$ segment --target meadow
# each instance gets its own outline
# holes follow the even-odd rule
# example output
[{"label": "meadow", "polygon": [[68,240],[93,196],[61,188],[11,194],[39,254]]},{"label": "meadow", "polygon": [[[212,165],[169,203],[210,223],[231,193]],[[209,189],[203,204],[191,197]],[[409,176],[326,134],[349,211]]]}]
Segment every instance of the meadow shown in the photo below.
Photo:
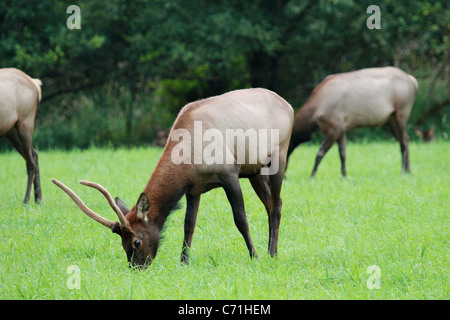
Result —
[{"label": "meadow", "polygon": [[43,204],[22,205],[26,182],[25,163],[17,152],[2,152],[0,158],[0,299],[449,299],[449,241],[450,175],[449,171],[450,147],[449,142],[437,141],[427,144],[416,142],[410,144],[411,174],[402,176],[399,145],[392,140],[385,142],[349,142],[347,146],[347,178],[341,178],[339,156],[335,145],[325,157],[314,179],[309,178],[318,144],[301,145],[292,155],[282,190],[283,205],[277,259],[271,259],[267,252],[268,236],[267,214],[246,178],[241,181],[251,233],[259,258],[250,259],[243,239],[234,224],[231,209],[222,188],[202,195],[189,266],[182,266],[179,261],[183,236],[185,200],[181,200],[181,208],[172,214],[166,224],[163,243],[153,264],[145,271],[130,270],[119,237],[83,214],[63,192],[51,183],[50,178],[57,178],[73,189],[95,211],[111,220],[117,218],[98,191],[78,184],[81,179],[95,181],[106,187],[113,196],[120,196],[130,208],[145,186],[162,152],[162,148],[98,149],[63,151],[41,151],[39,155],[43,196]]}]

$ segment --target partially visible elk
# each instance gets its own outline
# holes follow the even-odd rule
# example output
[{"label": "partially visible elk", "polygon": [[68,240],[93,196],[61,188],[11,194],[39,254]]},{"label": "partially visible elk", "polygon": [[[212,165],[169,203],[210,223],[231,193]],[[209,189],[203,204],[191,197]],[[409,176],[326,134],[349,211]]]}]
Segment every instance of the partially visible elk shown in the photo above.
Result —
[{"label": "partially visible elk", "polygon": [[405,131],[418,88],[417,80],[412,76],[395,67],[384,67],[382,68],[369,68],[351,72],[329,75],[314,89],[310,97],[295,115],[293,131],[288,152],[288,157],[299,144],[310,140],[313,132],[320,130],[325,136],[316,157],[314,166],[311,175],[314,177],[321,161],[333,144],[337,142],[339,149],[342,176],[346,176],[346,131],[354,128],[376,126],[386,124],[394,136],[399,142],[402,156],[402,172],[410,173],[409,152],[409,137]]},{"label": "partially visible elk", "polygon": [[[102,192],[117,215],[120,222],[112,222],[100,216],[88,208],[75,193],[62,183],[53,178],[52,181],[72,198],[81,210],[90,217],[121,236],[124,249],[129,263],[140,268],[146,268],[156,256],[161,231],[167,218],[182,196],[186,195],[187,202],[181,258],[182,263],[188,264],[190,248],[195,227],[201,194],[218,187],[223,188],[231,206],[235,224],[244,238],[251,258],[257,255],[250,235],[239,178],[244,177],[249,179],[254,190],[263,203],[268,214],[269,226],[269,241],[268,250],[271,256],[276,255],[282,203],[280,194],[285,168],[287,152],[293,125],[294,113],[290,105],[278,95],[268,90],[255,88],[234,91],[188,104],[180,112],[173,125],[162,155],[146,186],[135,205],[130,211],[118,197],[113,201],[109,193],[102,187],[96,183],[81,181],[82,184],[93,187]],[[198,161],[198,142],[202,148],[202,139],[206,136],[207,130],[225,138],[231,129],[243,134],[217,144],[221,147],[216,152],[232,155],[230,161],[208,163],[204,161]],[[249,161],[257,151],[252,144],[240,150],[238,140],[245,139],[248,132],[253,130],[259,132],[277,132],[278,139],[268,139],[260,142],[257,162]],[[175,162],[173,156],[180,154],[179,145],[180,140],[189,146],[189,152],[182,154],[192,161]],[[277,162],[279,167],[271,173],[266,174],[267,169],[272,167]],[[203,126],[204,134],[196,130],[199,123]]]},{"label": "partially visible elk", "polygon": [[429,142],[435,139],[436,137],[435,131],[435,127],[434,125],[430,125],[432,126],[427,130],[421,130],[420,128],[416,127],[414,130],[415,134],[425,142]]},{"label": "partially visible elk", "polygon": [[157,132],[157,136],[152,143],[152,145],[160,147],[164,147],[167,141],[170,131],[170,129],[166,129],[158,125],[156,125],[155,128]]},{"label": "partially visible elk", "polygon": [[28,204],[30,197],[32,182],[34,185],[34,193],[35,201],[38,202],[42,200],[38,160],[38,153],[32,146],[32,138],[36,111],[41,98],[41,88],[42,82],[38,79],[33,79],[23,72],[14,68],[5,68],[0,70],[0,137],[5,136],[13,145],[26,161],[26,166],[28,178],[25,196],[23,202]]}]

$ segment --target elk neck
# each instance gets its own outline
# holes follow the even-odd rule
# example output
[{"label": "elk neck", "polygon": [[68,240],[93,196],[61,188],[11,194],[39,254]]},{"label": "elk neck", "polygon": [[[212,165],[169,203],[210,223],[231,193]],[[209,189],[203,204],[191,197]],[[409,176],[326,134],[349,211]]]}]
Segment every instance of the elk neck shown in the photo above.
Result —
[{"label": "elk neck", "polygon": [[170,157],[170,153],[165,150],[158,163],[144,191],[149,199],[150,207],[149,218],[156,223],[159,230],[162,229],[167,218],[176,207],[178,202],[186,191],[187,185],[186,173],[187,168],[182,165],[177,165],[172,162]]},{"label": "elk neck", "polygon": [[315,112],[315,108],[309,99],[295,115],[293,128],[291,140],[289,149],[289,153],[292,152],[295,147],[301,143],[309,141],[313,132],[317,130],[317,126],[313,120],[313,117]]}]

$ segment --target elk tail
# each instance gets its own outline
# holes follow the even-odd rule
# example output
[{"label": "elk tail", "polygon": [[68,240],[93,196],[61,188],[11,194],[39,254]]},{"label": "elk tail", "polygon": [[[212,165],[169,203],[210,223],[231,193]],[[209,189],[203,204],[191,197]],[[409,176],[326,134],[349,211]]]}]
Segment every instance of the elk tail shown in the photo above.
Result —
[{"label": "elk tail", "polygon": [[31,81],[32,80],[36,87],[38,91],[39,95],[39,101],[41,101],[42,91],[41,92],[42,81],[39,79],[33,79],[32,77]]},{"label": "elk tail", "polygon": [[411,75],[408,75],[408,76],[411,80],[413,83],[415,87],[416,93],[418,90],[419,86],[417,81],[416,78]]}]

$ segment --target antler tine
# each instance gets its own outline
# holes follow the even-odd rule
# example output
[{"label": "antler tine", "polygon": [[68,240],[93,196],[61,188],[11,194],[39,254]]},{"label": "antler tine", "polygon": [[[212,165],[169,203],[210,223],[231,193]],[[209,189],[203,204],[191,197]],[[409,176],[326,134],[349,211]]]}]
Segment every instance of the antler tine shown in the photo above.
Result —
[{"label": "antler tine", "polygon": [[107,219],[102,217],[87,207],[83,201],[69,188],[61,182],[53,178],[50,180],[57,186],[65,192],[75,203],[81,210],[83,212],[87,215],[94,220],[111,229],[114,225],[115,223]]},{"label": "antler tine", "polygon": [[128,222],[120,209],[114,201],[112,197],[108,191],[102,186],[99,184],[93,182],[81,180],[80,183],[81,184],[94,188],[101,192],[104,195],[112,209],[114,210],[118,217],[121,225],[125,227],[129,226],[128,225]]}]

